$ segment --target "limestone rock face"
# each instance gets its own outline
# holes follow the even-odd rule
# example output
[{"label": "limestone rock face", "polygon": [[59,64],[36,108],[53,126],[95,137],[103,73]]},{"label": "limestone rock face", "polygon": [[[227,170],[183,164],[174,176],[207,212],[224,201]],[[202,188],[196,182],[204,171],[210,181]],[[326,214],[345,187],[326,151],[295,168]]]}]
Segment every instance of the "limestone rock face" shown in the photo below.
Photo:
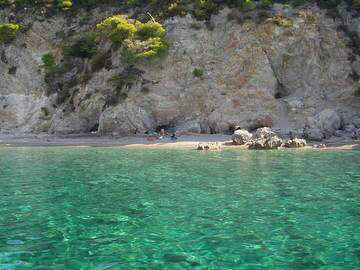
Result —
[{"label": "limestone rock face", "polygon": [[357,56],[355,61],[353,62],[351,66],[352,66],[353,71],[359,76],[360,76],[360,56]]},{"label": "limestone rock face", "polygon": [[329,137],[335,134],[335,131],[339,130],[341,127],[341,120],[339,116],[335,111],[330,109],[322,110],[319,114],[314,117],[309,117],[307,127],[305,132],[310,140],[320,141],[321,139],[325,137]]},{"label": "limestone rock face", "polygon": [[356,118],[352,120],[352,123],[356,128],[360,128],[360,118]]},{"label": "limestone rock face", "polygon": [[201,127],[199,121],[195,120],[186,119],[183,121],[179,121],[175,128],[177,132],[181,134],[182,133],[201,133]]},{"label": "limestone rock face", "polygon": [[134,134],[139,133],[143,133],[148,130],[153,126],[151,117],[148,115],[147,111],[140,108],[134,104],[121,104],[115,107],[110,107],[104,111],[101,115],[99,123],[99,130],[103,133],[111,133],[115,135]]},{"label": "limestone rock face", "polygon": [[[39,15],[24,14],[22,23],[29,26],[28,31],[19,34],[12,46],[0,45],[0,132],[32,132],[75,133],[97,131],[101,134],[132,134],[160,128],[171,128],[182,132],[213,133],[229,132],[235,126],[250,130],[267,126],[282,130],[301,130],[305,128],[308,139],[321,139],[332,135],[343,124],[351,124],[353,119],[360,119],[360,100],[352,95],[357,82],[348,77],[357,69],[357,64],[349,60],[348,38],[338,28],[338,23],[318,8],[294,9],[288,6],[276,5],[276,10],[288,15],[291,22],[290,28],[277,25],[270,20],[259,22],[248,20],[240,24],[228,16],[232,10],[225,8],[211,18],[212,29],[190,16],[169,18],[165,23],[171,47],[166,58],[149,63],[137,64],[132,68],[140,73],[134,84],[122,88],[120,97],[116,95],[118,90],[111,79],[124,71],[125,67],[120,60],[120,52],[107,43],[99,49],[107,51],[110,65],[94,70],[92,60],[75,58],[66,72],[53,77],[45,75],[44,70],[40,68],[42,55],[51,51],[59,64],[62,53],[60,48],[75,41],[105,17],[117,14],[118,10],[106,7],[90,11],[80,10],[77,15],[70,18],[63,15],[54,16],[49,19],[37,19]],[[7,22],[8,12],[1,10],[0,23]],[[195,68],[203,70],[203,76],[199,78],[192,75]]]},{"label": "limestone rock face", "polygon": [[325,134],[325,136],[331,136],[336,130],[340,129],[341,125],[341,120],[338,114],[333,110],[330,110],[328,109],[323,111],[319,114],[318,118],[320,126]]},{"label": "limestone rock face", "polygon": [[354,132],[356,129],[356,127],[354,125],[350,124],[351,125],[347,125],[344,127],[344,131],[348,133]]},{"label": "limestone rock face", "polygon": [[233,143],[237,145],[243,145],[247,143],[252,139],[253,135],[249,132],[246,130],[244,130],[240,129],[235,131],[232,137]]},{"label": "limestone rock face", "polygon": [[322,131],[318,128],[314,127],[315,128],[309,128],[306,132],[306,134],[307,138],[313,141],[321,141],[324,137],[324,135]]},{"label": "limestone rock face", "polygon": [[360,140],[360,128],[355,130],[354,130],[352,134],[352,138],[356,140]]}]

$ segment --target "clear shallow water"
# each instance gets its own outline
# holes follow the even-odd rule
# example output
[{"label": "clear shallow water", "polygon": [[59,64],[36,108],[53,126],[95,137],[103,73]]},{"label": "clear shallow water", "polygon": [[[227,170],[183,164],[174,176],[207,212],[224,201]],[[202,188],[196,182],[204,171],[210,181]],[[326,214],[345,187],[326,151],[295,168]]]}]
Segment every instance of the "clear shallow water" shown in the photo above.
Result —
[{"label": "clear shallow water", "polygon": [[0,148],[0,269],[242,269],[360,269],[360,152],[352,151],[252,151],[247,152],[229,151],[208,153],[185,150],[131,150],[111,148]]}]

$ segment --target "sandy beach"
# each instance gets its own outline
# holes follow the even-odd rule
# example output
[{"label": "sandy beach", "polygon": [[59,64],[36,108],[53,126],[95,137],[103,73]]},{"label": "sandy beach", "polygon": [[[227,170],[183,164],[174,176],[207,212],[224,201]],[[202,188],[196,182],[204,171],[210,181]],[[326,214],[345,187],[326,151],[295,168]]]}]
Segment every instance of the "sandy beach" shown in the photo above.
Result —
[{"label": "sandy beach", "polygon": [[158,139],[153,136],[127,136],[121,137],[103,136],[99,136],[95,134],[63,135],[55,135],[41,134],[37,135],[33,134],[30,135],[26,134],[16,135],[0,134],[0,145],[7,146],[78,146],[109,147],[119,146],[133,148],[195,148],[201,141],[202,143],[209,142],[218,142],[225,145],[225,146],[231,143],[231,136],[219,134],[213,135],[202,134],[186,135],[182,135],[174,141],[168,136],[161,139]]},{"label": "sandy beach", "polygon": [[[199,143],[213,142],[217,142],[221,144],[223,148],[230,149],[239,149],[246,150],[246,147],[234,145],[232,144],[231,135],[217,134],[192,134],[180,136],[176,141],[172,141],[169,136],[162,139],[156,139],[155,137],[141,136],[112,137],[110,136],[99,136],[95,134],[63,135],[33,134],[22,134],[18,135],[0,134],[0,146],[56,146],[101,147],[115,147],[138,148],[180,149],[195,149]],[[326,144],[326,148],[320,149],[319,150],[329,149],[340,150],[360,150],[360,141],[350,140],[343,140],[338,138],[337,138],[320,142]],[[308,142],[306,149],[312,149],[315,144],[319,144],[319,142]]]}]

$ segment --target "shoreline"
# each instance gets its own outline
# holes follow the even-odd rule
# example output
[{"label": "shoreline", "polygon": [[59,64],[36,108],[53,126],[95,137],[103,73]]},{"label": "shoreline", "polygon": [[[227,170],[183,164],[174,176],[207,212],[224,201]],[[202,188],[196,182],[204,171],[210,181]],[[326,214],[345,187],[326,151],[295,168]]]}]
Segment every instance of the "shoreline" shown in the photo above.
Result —
[{"label": "shoreline", "polygon": [[[33,134],[29,135],[28,134],[16,135],[0,134],[0,147],[87,147],[122,147],[132,149],[195,149],[199,143],[218,142],[222,145],[223,149],[230,149],[249,150],[244,146],[234,145],[232,144],[231,135],[217,134],[190,134],[180,136],[176,141],[172,141],[168,136],[160,140],[155,140],[154,138],[145,136],[133,136],[119,137],[99,136],[95,134],[63,135],[55,135],[41,134],[37,135]],[[308,142],[308,146],[302,149],[329,150],[360,150],[360,141],[339,139],[341,138],[334,138],[336,139],[325,140],[321,142]],[[327,148],[314,148],[313,145],[322,143],[325,144]]]}]

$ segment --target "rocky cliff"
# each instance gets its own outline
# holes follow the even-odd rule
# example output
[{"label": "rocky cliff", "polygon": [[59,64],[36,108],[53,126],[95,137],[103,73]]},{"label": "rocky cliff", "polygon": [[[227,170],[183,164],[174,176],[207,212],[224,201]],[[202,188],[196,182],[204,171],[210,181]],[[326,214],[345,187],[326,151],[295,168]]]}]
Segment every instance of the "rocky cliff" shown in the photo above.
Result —
[{"label": "rocky cliff", "polygon": [[[101,42],[96,61],[103,64],[96,66],[93,59],[72,59],[65,70],[49,75],[41,68],[43,55],[50,51],[61,61],[60,51],[64,43],[72,42],[94,28],[99,21],[119,11],[111,8],[98,8],[91,11],[81,11],[74,16],[64,14],[46,18],[40,14],[24,14],[22,23],[27,26],[10,45],[0,45],[0,132],[19,132],[82,133],[96,131],[100,134],[127,134],[142,133],[147,130],[161,128],[202,133],[227,133],[236,126],[249,129],[267,126],[278,128],[282,133],[296,132],[317,140],[332,135],[336,131],[350,125],[360,127],[360,97],[355,96],[359,86],[358,75],[360,69],[355,50],[349,46],[353,40],[342,30],[345,20],[353,34],[360,34],[360,23],[345,10],[338,10],[343,17],[333,19],[315,5],[296,9],[286,6],[274,5],[272,13],[286,16],[255,21],[251,19],[239,20],[235,11],[226,7],[206,23],[194,19],[190,16],[169,18],[164,22],[171,45],[168,55],[160,60],[127,66],[120,61],[119,51],[109,43]],[[132,80],[117,86],[113,78],[120,75],[130,75]],[[0,19],[0,23],[9,22],[9,12],[3,9]]]}]

